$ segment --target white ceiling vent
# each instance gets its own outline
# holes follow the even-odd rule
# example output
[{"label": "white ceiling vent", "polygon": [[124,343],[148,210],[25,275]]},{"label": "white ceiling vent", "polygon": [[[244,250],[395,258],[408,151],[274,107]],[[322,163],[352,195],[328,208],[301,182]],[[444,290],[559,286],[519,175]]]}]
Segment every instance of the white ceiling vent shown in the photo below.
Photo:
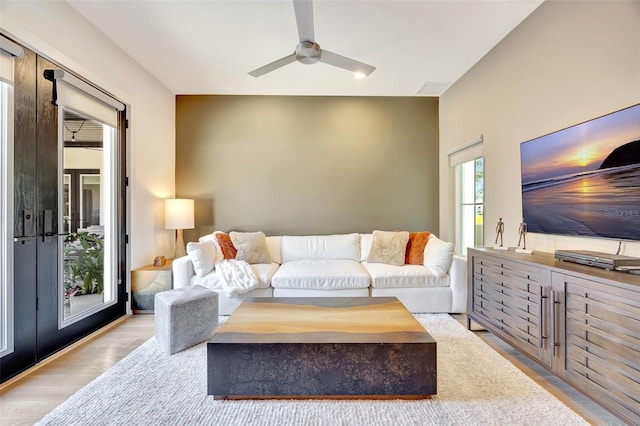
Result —
[{"label": "white ceiling vent", "polygon": [[450,86],[451,82],[426,82],[417,90],[416,95],[423,96],[439,96]]}]

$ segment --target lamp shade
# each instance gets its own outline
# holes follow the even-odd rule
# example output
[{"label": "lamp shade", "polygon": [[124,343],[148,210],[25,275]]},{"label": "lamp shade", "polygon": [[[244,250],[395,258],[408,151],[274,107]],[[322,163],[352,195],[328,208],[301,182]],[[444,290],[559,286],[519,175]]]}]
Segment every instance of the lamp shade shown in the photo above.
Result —
[{"label": "lamp shade", "polygon": [[165,199],[165,229],[190,229],[194,228],[194,200],[190,199]]}]

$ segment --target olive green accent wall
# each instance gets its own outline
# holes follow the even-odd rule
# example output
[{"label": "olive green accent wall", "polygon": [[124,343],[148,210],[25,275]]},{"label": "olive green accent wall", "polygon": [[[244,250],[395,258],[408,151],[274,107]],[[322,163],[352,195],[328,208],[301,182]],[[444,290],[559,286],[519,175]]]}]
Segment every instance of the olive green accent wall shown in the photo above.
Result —
[{"label": "olive green accent wall", "polygon": [[185,241],[192,241],[215,230],[262,231],[269,235],[300,235],[357,232],[369,232],[375,229],[429,230],[438,233],[438,98],[312,97],[182,95],[176,99],[176,196],[195,199],[196,211],[195,230],[185,230]]}]

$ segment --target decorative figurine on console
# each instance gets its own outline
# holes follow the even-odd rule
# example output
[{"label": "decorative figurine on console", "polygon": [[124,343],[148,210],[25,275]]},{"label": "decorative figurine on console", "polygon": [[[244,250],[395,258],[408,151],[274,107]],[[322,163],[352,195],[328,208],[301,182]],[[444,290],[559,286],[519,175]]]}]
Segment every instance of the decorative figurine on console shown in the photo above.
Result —
[{"label": "decorative figurine on console", "polygon": [[[516,250],[517,253],[521,253],[530,254],[534,251],[531,250],[526,248],[526,243],[527,225],[523,218],[521,223],[520,223],[518,232],[519,234],[518,248]],[[523,247],[521,250],[520,245],[522,241],[523,245]]]},{"label": "decorative figurine on console", "polygon": [[[493,248],[499,250],[508,250],[508,247],[503,247],[503,243],[504,223],[502,219],[502,217],[500,217],[496,227],[496,233],[497,233],[495,242]],[[498,246],[498,239],[500,240],[500,244]]]}]

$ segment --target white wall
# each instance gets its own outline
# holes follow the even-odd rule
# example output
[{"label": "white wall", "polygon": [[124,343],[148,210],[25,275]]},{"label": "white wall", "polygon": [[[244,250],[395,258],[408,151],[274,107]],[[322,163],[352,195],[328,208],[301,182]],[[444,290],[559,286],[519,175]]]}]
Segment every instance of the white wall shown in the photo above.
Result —
[{"label": "white wall", "polygon": [[68,3],[60,1],[39,1],[17,2],[0,0],[0,28],[9,35],[46,57],[70,69],[103,88],[130,106],[131,113],[130,132],[130,160],[131,216],[130,231],[131,267],[135,268],[152,263],[154,255],[163,255],[170,257],[173,251],[173,234],[164,230],[164,198],[173,197],[175,189],[175,96],[165,87],[80,15]]},{"label": "white wall", "polygon": [[[485,171],[485,241],[494,241],[497,219],[503,216],[505,224],[505,244],[516,246],[518,238],[517,231],[522,215],[519,143],[636,104],[640,102],[640,1],[559,1],[547,0],[440,98],[440,231],[444,239],[453,240],[455,227],[454,176],[447,163],[447,152],[484,134]],[[617,241],[528,234],[527,247],[539,251],[552,252],[556,249],[587,249],[614,253],[618,246]],[[640,243],[624,243],[622,254],[640,256]]]}]

